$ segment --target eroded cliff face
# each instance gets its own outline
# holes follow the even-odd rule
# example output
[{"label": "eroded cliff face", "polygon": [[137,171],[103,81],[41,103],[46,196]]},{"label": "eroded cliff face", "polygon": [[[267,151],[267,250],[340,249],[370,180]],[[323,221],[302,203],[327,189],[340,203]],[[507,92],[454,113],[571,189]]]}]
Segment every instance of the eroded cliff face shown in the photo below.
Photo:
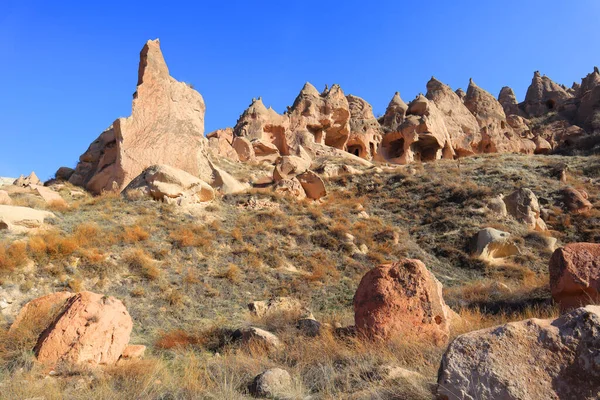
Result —
[{"label": "eroded cliff face", "polygon": [[70,178],[71,183],[83,186],[93,193],[99,193],[105,190],[121,190],[135,177],[147,167],[156,164],[166,164],[183,170],[195,176],[204,176],[210,171],[206,153],[207,140],[204,136],[204,122],[205,106],[202,96],[183,82],[178,82],[169,75],[169,71],[162,54],[158,40],[152,40],[147,42],[141,51],[138,76],[138,85],[134,97],[131,117],[117,119],[110,128],[101,134],[81,157],[74,174]]},{"label": "eroded cliff face", "polygon": [[482,153],[508,152],[532,154],[593,147],[595,135],[600,135],[600,73],[597,68],[569,89],[536,72],[523,102],[519,104],[511,88],[503,87],[497,99],[471,80],[466,92],[461,89],[455,91],[434,77],[428,82],[426,95],[420,95],[407,105],[397,92],[392,98],[383,116],[377,119],[370,104],[360,97],[345,94],[338,84],[319,92],[311,83],[306,83],[291,106],[282,115],[265,106],[261,98],[255,99],[241,115],[234,127],[212,132],[207,139],[204,135],[205,104],[201,95],[186,84],[171,77],[157,38],[146,43],[140,54],[137,88],[134,97],[131,116],[118,119],[92,143],[83,155],[69,181],[94,193],[110,190],[119,191],[150,165],[162,164],[177,168],[210,182],[213,174],[209,158],[224,158],[232,162],[266,162],[275,165],[282,156],[292,155],[308,160],[328,156],[403,164],[432,161],[442,158],[457,158]]}]

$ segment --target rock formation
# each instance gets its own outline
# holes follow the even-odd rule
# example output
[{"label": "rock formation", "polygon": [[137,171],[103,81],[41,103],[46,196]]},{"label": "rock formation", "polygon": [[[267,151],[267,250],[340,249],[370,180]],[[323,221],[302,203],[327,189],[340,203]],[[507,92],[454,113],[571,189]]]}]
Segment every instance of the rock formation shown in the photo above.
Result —
[{"label": "rock formation", "polygon": [[600,300],[600,244],[586,243],[571,243],[562,248],[557,249],[552,256],[549,266],[550,282],[550,287],[553,299],[558,303],[563,310],[589,304],[597,304]]},{"label": "rock formation", "polygon": [[502,105],[488,92],[480,88],[471,79],[470,81],[465,100],[466,106],[476,118],[481,130],[481,141],[479,145],[479,152],[484,153],[510,152],[519,153],[524,147],[522,140],[513,131],[508,122]]},{"label": "rock formation", "polygon": [[[454,152],[451,145],[449,135],[444,120],[444,115],[437,107],[433,101],[429,101],[425,96],[420,95],[409,104],[403,122],[394,130],[392,126],[384,126],[385,133],[380,148],[381,156],[387,161],[400,164],[406,164],[416,161],[433,161],[437,159],[454,157]],[[391,118],[392,110],[388,110],[385,115],[390,115],[390,122],[397,119]],[[399,112],[402,112],[402,108],[398,107]],[[390,103],[394,108],[395,104]]]},{"label": "rock formation", "polygon": [[361,98],[353,95],[348,95],[347,97],[350,113],[350,132],[348,140],[346,144],[346,150],[350,153],[365,159],[370,160],[374,157],[381,141],[383,132],[381,127],[374,115],[371,105]]},{"label": "rock formation", "polygon": [[26,207],[7,205],[0,205],[0,231],[5,230],[12,233],[26,233],[34,228],[38,228],[42,226],[46,218],[54,218],[55,216],[52,212],[34,209]]},{"label": "rock formation", "polygon": [[427,92],[426,96],[429,100],[434,102],[437,107],[444,115],[444,120],[450,139],[452,147],[458,156],[467,156],[476,153],[481,139],[480,128],[477,120],[465,105],[459,96],[448,86],[433,77],[427,84]]},{"label": "rock formation", "polygon": [[574,188],[570,187],[565,187],[560,192],[562,199],[562,203],[564,207],[568,212],[577,213],[583,213],[588,211],[592,209],[593,205],[588,199],[588,194],[584,191],[580,191]]},{"label": "rock formation", "polygon": [[473,239],[474,243],[474,254],[479,257],[486,260],[491,261],[496,258],[502,258],[517,254],[519,253],[519,250],[514,243],[510,242],[510,234],[493,228],[486,228],[479,231]]},{"label": "rock formation", "polygon": [[22,175],[17,179],[13,182],[14,185],[22,187],[26,187],[32,185],[40,185],[42,184],[36,174],[32,171],[26,178]]},{"label": "rock formation", "polygon": [[593,72],[589,74],[582,80],[582,84],[578,89],[577,93],[580,103],[576,113],[576,121],[584,127],[595,132],[600,132],[600,72],[597,66],[595,67]]},{"label": "rock formation", "polygon": [[123,304],[115,298],[89,292],[72,293],[60,292],[36,299],[24,306],[11,327],[11,331],[16,332],[33,322],[44,325],[40,332],[34,352],[38,360],[47,367],[53,368],[62,363],[70,365],[108,365],[116,363],[121,356],[129,341],[132,325],[132,320]]},{"label": "rock formation", "polygon": [[123,192],[125,196],[131,199],[143,197],[150,197],[156,200],[162,201],[179,205],[187,205],[196,203],[209,201],[215,198],[215,194],[213,188],[207,183],[186,172],[167,165],[157,165],[146,168],[143,172],[130,182]]},{"label": "rock formation", "polygon": [[513,91],[510,87],[506,86],[501,89],[498,97],[498,101],[501,105],[503,109],[506,116],[515,115],[520,115],[520,111],[516,97]]},{"label": "rock formation", "polygon": [[254,99],[248,109],[243,112],[233,129],[234,136],[244,138],[250,141],[256,139],[274,146],[280,154],[289,154],[288,139],[287,134],[289,127],[289,121],[287,116],[279,114],[271,108],[266,108],[263,103],[261,98]]},{"label": "rock formation", "polygon": [[313,136],[315,143],[322,144],[344,151],[349,138],[350,130],[349,119],[350,121],[350,113],[348,101],[340,86],[335,83],[330,89],[326,89],[323,93],[319,93],[316,88],[307,82],[295,100],[289,112],[290,124],[290,132],[307,131]]},{"label": "rock formation", "polygon": [[177,81],[170,76],[157,39],[146,42],[140,54],[137,91],[134,95],[131,117],[117,119],[110,128],[101,134],[81,157],[74,174],[68,180],[73,184],[86,187],[89,191],[96,194],[106,190],[121,190],[134,178],[151,165],[162,164],[174,167],[200,177],[209,172],[206,153],[207,141],[203,135],[205,105],[201,95],[185,83]]},{"label": "rock formation", "polygon": [[365,274],[358,287],[354,297],[355,326],[358,332],[371,338],[386,339],[395,336],[403,337],[407,340],[417,337],[421,340],[428,340],[440,345],[447,340],[449,335],[450,321],[454,313],[445,303],[442,297],[442,285],[426,268],[424,264],[418,260],[406,259],[396,263],[375,267]]},{"label": "rock formation", "polygon": [[474,400],[479,399],[529,400],[548,399],[597,399],[600,374],[597,361],[600,357],[600,306],[588,306],[577,309],[554,320],[531,319],[468,333],[461,335],[452,342],[443,357],[438,376],[438,393],[441,399],[449,400],[456,399]]},{"label": "rock formation", "polygon": [[233,128],[227,128],[225,129],[219,129],[208,134],[206,136],[208,143],[209,150],[214,157],[219,158],[225,158],[234,161],[239,161],[239,157],[237,151],[232,147],[233,137]]},{"label": "rock formation", "polygon": [[533,117],[538,117],[550,111],[555,111],[566,101],[572,97],[570,96],[564,88],[554,82],[546,76],[542,76],[537,70],[527,91],[524,103],[524,109],[528,116]]},{"label": "rock formation", "polygon": [[534,193],[529,189],[523,188],[517,190],[503,199],[506,205],[508,213],[520,222],[524,222],[530,229],[538,231],[543,231],[547,230],[547,226],[540,216],[540,208],[538,200]]}]

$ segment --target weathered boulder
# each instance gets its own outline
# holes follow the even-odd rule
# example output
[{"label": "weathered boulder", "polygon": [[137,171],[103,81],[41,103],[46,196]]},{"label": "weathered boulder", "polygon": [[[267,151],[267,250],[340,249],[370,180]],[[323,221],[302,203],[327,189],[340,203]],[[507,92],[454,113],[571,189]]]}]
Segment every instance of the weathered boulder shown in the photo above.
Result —
[{"label": "weathered boulder", "polygon": [[247,327],[245,328],[241,328],[232,333],[232,339],[235,341],[240,341],[244,343],[254,342],[259,344],[268,348],[279,348],[282,344],[278,337],[272,333],[259,328],[253,327]]},{"label": "weathered boulder", "polygon": [[42,183],[35,173],[35,172],[32,171],[26,178],[22,175],[12,183],[17,186],[24,187],[32,185],[41,185]]},{"label": "weathered boulder", "polygon": [[600,370],[597,363],[600,358],[600,306],[588,306],[577,309],[554,320],[531,319],[468,333],[461,335],[451,343],[443,357],[438,375],[438,395],[444,400],[459,399],[471,400],[486,399],[523,400],[554,399],[597,399],[599,395]]},{"label": "weathered boulder", "polygon": [[60,196],[60,194],[50,188],[44,186],[36,185],[31,185],[35,191],[47,204],[62,207],[68,206],[67,202]]},{"label": "weathered boulder", "polygon": [[278,396],[285,397],[290,391],[292,387],[292,381],[290,375],[286,370],[279,368],[274,368],[267,370],[255,377],[249,388],[250,394],[257,397],[272,397],[279,398]]},{"label": "weathered boulder", "polygon": [[273,180],[277,182],[283,179],[290,179],[295,177],[305,172],[310,168],[311,164],[310,160],[305,159],[295,156],[283,156],[277,163],[273,172]]},{"label": "weathered boulder", "polygon": [[346,96],[350,112],[350,121],[349,119],[350,132],[346,146],[346,150],[350,153],[362,158],[369,160],[373,159],[382,137],[383,130],[373,113],[372,106],[362,98],[352,95]]},{"label": "weathered boulder", "polygon": [[7,191],[4,190],[0,190],[0,205],[10,205],[12,204],[12,200],[10,196]]},{"label": "weathered boulder", "polygon": [[233,148],[236,152],[240,161],[245,162],[254,160],[255,156],[253,147],[251,143],[247,138],[243,137],[234,137],[232,144]]},{"label": "weathered boulder", "polygon": [[25,304],[18,313],[9,330],[10,334],[26,335],[31,335],[38,338],[42,333],[55,319],[59,315],[68,299],[75,295],[69,292],[56,292],[32,300]]},{"label": "weathered boulder", "polygon": [[253,139],[251,142],[254,154],[254,159],[260,162],[265,162],[269,164],[274,164],[280,157],[280,152],[277,147],[277,146],[270,142],[263,139]]},{"label": "weathered boulder", "polygon": [[115,298],[89,292],[82,292],[75,294],[64,292],[58,292],[34,300],[24,306],[10,329],[14,333],[34,328],[39,337],[33,350],[38,360],[47,367],[53,368],[62,363],[73,365],[101,365],[114,364],[121,356],[129,341],[132,325],[132,320],[123,304]]},{"label": "weathered boulder", "polygon": [[234,161],[239,161],[239,157],[237,151],[232,147],[233,137],[233,128],[226,128],[224,129],[219,129],[208,134],[205,136],[208,140],[208,147],[213,156],[220,158],[225,158]]},{"label": "weathered boulder", "polygon": [[538,135],[533,140],[534,145],[535,143],[535,147],[534,154],[550,154],[552,151],[552,145],[547,140],[542,137]]},{"label": "weathered boulder", "polygon": [[488,199],[487,206],[489,209],[497,214],[502,217],[507,216],[508,214],[506,205],[503,199],[505,197],[501,194],[489,200]]},{"label": "weathered boulder", "polygon": [[145,354],[146,348],[146,346],[142,345],[127,345],[123,351],[120,359],[123,360],[123,359],[128,360],[134,360],[143,358]]},{"label": "weathered boulder", "polygon": [[298,299],[287,297],[275,297],[268,300],[259,301],[255,301],[248,304],[249,311],[255,316],[259,318],[274,316],[281,314],[292,314],[301,317],[312,318],[312,314],[309,309],[304,306]]},{"label": "weathered boulder", "polygon": [[600,244],[588,243],[571,243],[562,248],[557,249],[553,254],[549,264],[550,284],[553,299],[558,303],[563,310],[589,304],[597,304],[600,300]]},{"label": "weathered boulder", "polygon": [[301,174],[296,177],[303,189],[306,194],[306,197],[313,200],[317,200],[325,196],[326,196],[327,192],[323,181],[317,174],[309,170]]},{"label": "weathered boulder", "polygon": [[146,169],[137,177],[130,182],[123,192],[126,197],[132,199],[147,196],[157,200],[179,205],[183,205],[209,201],[215,198],[215,194],[213,188],[207,183],[196,177],[182,170],[166,165],[154,165]]},{"label": "weathered boulder", "polygon": [[573,213],[583,213],[588,211],[592,209],[593,205],[587,198],[587,193],[583,192],[571,187],[568,187],[561,189],[560,193],[563,205],[566,210]]},{"label": "weathered boulder", "polygon": [[284,195],[289,196],[296,198],[300,200],[306,198],[306,193],[303,187],[298,179],[294,177],[290,179],[283,179],[275,183],[274,192]]},{"label": "weathered boulder", "polygon": [[492,260],[498,258],[508,257],[519,253],[519,250],[515,244],[510,241],[510,233],[501,231],[490,227],[480,230],[473,239],[474,243],[474,255],[486,260]]},{"label": "weathered boulder", "polygon": [[48,211],[38,210],[26,207],[6,205],[0,205],[0,230],[7,230],[13,233],[25,233],[34,228],[38,228],[42,226],[46,218],[55,218],[54,214]]},{"label": "weathered boulder", "polygon": [[571,97],[563,87],[554,82],[546,76],[542,76],[539,71],[535,71],[532,82],[527,91],[524,103],[526,113],[531,117],[538,117],[550,111],[555,111],[567,100],[571,98]]},{"label": "weathered boulder", "polygon": [[195,176],[203,177],[210,172],[207,159],[207,140],[204,136],[204,121],[205,105],[201,95],[185,83],[177,81],[170,76],[157,39],[148,41],[141,51],[138,76],[138,83],[132,106],[132,113],[130,117],[117,119],[109,129],[102,133],[81,157],[74,174],[68,180],[73,184],[83,186],[93,193],[115,190],[120,191],[134,178],[150,165],[166,165],[183,170]]},{"label": "weathered boulder", "polygon": [[522,188],[503,198],[506,205],[508,213],[520,222],[524,222],[529,228],[538,231],[543,231],[547,230],[546,223],[540,218],[540,208],[538,200],[534,193],[530,189]]},{"label": "weathered boulder", "polygon": [[358,287],[354,297],[355,326],[358,332],[370,338],[386,339],[395,336],[406,337],[408,341],[412,336],[438,344],[444,344],[449,336],[450,321],[454,313],[445,303],[442,297],[442,285],[426,268],[424,264],[418,260],[406,259],[395,263],[376,267],[365,274]]},{"label": "weathered boulder", "polygon": [[249,188],[249,184],[240,182],[227,172],[217,167],[211,162],[209,162],[210,167],[212,171],[212,178],[210,182],[211,186],[217,189],[224,194],[232,194],[242,192]]},{"label": "weathered boulder", "polygon": [[316,337],[320,335],[322,327],[322,324],[318,321],[312,318],[304,318],[297,321],[296,326],[299,331],[304,335],[310,337]]},{"label": "weathered boulder", "polygon": [[478,151],[478,147],[481,140],[480,128],[477,120],[465,105],[458,95],[448,86],[433,77],[427,84],[427,99],[434,102],[437,107],[444,115],[444,122],[448,131],[452,147],[458,156],[465,156],[473,154]]}]

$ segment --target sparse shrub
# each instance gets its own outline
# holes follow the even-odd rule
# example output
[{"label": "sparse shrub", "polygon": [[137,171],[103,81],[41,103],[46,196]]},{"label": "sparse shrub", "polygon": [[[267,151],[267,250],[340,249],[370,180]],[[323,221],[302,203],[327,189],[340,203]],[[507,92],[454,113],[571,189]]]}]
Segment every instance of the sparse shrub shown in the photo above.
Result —
[{"label": "sparse shrub", "polygon": [[21,266],[26,262],[27,258],[27,243],[20,241],[10,243],[6,242],[0,243],[0,274],[5,273],[9,273],[13,271],[17,268]]},{"label": "sparse shrub", "polygon": [[149,233],[142,227],[138,225],[125,227],[123,235],[123,240],[127,243],[134,243],[148,239]]},{"label": "sparse shrub", "polygon": [[217,276],[220,278],[224,278],[228,280],[232,283],[239,283],[241,279],[242,272],[238,266],[234,264],[229,264],[225,271],[224,271]]},{"label": "sparse shrub", "polygon": [[159,278],[161,274],[160,269],[156,265],[156,261],[153,260],[147,252],[140,248],[135,248],[127,251],[122,255],[122,259],[128,266],[131,270],[140,274],[147,279],[151,280],[155,280]]}]

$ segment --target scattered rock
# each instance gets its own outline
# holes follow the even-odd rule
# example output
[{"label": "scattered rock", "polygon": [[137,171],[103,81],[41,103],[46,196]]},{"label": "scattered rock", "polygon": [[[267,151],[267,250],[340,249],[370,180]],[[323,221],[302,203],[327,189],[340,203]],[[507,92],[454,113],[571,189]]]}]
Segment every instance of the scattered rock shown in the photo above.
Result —
[{"label": "scattered rock", "polygon": [[290,375],[286,370],[279,368],[272,368],[256,376],[249,388],[250,394],[257,397],[276,397],[288,394],[292,386],[292,381]]},{"label": "scattered rock", "polygon": [[540,208],[538,200],[534,193],[530,189],[522,188],[517,190],[510,195],[504,198],[508,213],[520,222],[524,222],[529,228],[538,231],[543,231],[547,230],[546,224],[540,217]]},{"label": "scattered rock", "polygon": [[239,157],[237,151],[232,147],[233,137],[233,128],[227,128],[225,129],[219,129],[208,134],[205,136],[208,140],[208,147],[214,157],[221,158],[225,158],[235,162],[239,161]]},{"label": "scattered rock", "polygon": [[438,344],[442,344],[446,342],[449,336],[450,321],[454,313],[445,303],[442,297],[442,285],[427,269],[423,263],[418,260],[406,259],[396,263],[378,266],[369,271],[362,279],[354,297],[355,324],[358,332],[372,338],[386,339],[396,335],[408,338],[412,336]]},{"label": "scattered rock", "polygon": [[307,171],[297,176],[298,181],[299,181],[306,194],[306,197],[313,200],[317,200],[323,197],[327,194],[324,182],[317,174],[311,171]]},{"label": "scattered rock", "polygon": [[274,189],[276,193],[278,193],[291,196],[300,200],[306,198],[306,193],[303,187],[300,182],[296,177],[291,179],[284,179],[277,182]]},{"label": "scattered rock", "polygon": [[280,153],[277,147],[272,143],[262,139],[253,139],[251,142],[256,160],[260,162],[265,162],[271,164],[275,163],[280,157]]},{"label": "scattered rock", "polygon": [[490,210],[502,217],[507,216],[508,214],[506,205],[503,199],[505,197],[501,194],[496,197],[493,198],[488,201],[487,206]]},{"label": "scattered rock", "polygon": [[235,137],[233,140],[232,145],[238,156],[240,161],[245,162],[254,160],[255,158],[254,148],[248,139],[244,137]]},{"label": "scattered rock", "polygon": [[255,316],[259,318],[267,317],[283,313],[293,314],[298,316],[298,317],[313,318],[311,311],[302,304],[299,300],[288,297],[275,297],[268,300],[259,301],[255,301],[248,304],[249,311]]},{"label": "scattered rock", "polygon": [[232,194],[242,192],[248,189],[249,185],[240,182],[232,176],[227,172],[217,167],[210,161],[210,166],[212,170],[212,178],[211,185],[222,193],[225,194]]},{"label": "scattered rock", "polygon": [[237,330],[233,333],[232,338],[235,341],[240,341],[244,343],[247,343],[251,341],[258,343],[268,348],[279,348],[282,344],[278,337],[272,333],[259,328],[253,327],[249,327],[245,328],[241,328]]},{"label": "scattered rock", "polygon": [[550,285],[553,299],[560,305],[561,311],[589,304],[597,304],[600,300],[600,244],[588,243],[571,243],[562,248],[557,249],[553,254],[549,262]]},{"label": "scattered rock", "polygon": [[12,233],[26,233],[34,228],[38,228],[42,226],[46,218],[55,218],[54,214],[48,211],[38,210],[26,207],[4,205],[0,205],[0,230],[7,230]]},{"label": "scattered rock", "polygon": [[501,231],[490,227],[481,230],[474,236],[475,248],[475,255],[483,259],[490,260],[512,256],[520,253],[518,248],[510,240],[510,233]]},{"label": "scattered rock", "polygon": [[297,325],[296,326],[299,331],[304,335],[310,337],[315,337],[320,335],[321,329],[321,323],[313,319],[309,318],[305,318],[297,321]]},{"label": "scattered rock", "polygon": [[277,182],[283,179],[289,179],[294,178],[301,174],[305,172],[309,169],[311,164],[310,160],[306,160],[296,156],[283,156],[276,165],[273,174],[273,180]]},{"label": "scattered rock", "polygon": [[38,361],[50,368],[54,368],[60,363],[75,365],[101,365],[114,364],[121,356],[128,343],[132,327],[132,320],[123,304],[115,298],[89,292],[74,293],[58,292],[34,300],[24,306],[11,327],[11,331],[17,332],[33,322],[37,324],[40,334],[34,349]]},{"label": "scattered rock", "polygon": [[577,190],[571,187],[566,187],[568,188],[563,188],[560,192],[564,206],[568,211],[577,214],[586,212],[592,209],[592,204],[587,198],[587,193]]},{"label": "scattered rock", "polygon": [[47,187],[38,185],[31,185],[34,189],[47,204],[50,205],[62,207],[67,207],[68,205],[66,201],[61,197],[59,193]]},{"label": "scattered rock", "polygon": [[210,185],[198,178],[182,170],[166,165],[154,165],[144,170],[139,176],[132,180],[128,186],[123,190],[123,194],[128,198],[133,199],[141,197],[150,197],[156,200],[172,203],[179,205],[183,205],[209,201],[214,199],[215,195],[214,191]]},{"label": "scattered rock", "polygon": [[441,399],[463,399],[467,400],[486,399],[527,400],[550,399],[597,399],[600,374],[598,363],[600,356],[600,306],[588,306],[577,309],[554,320],[530,319],[464,334],[455,339],[444,354],[438,376],[438,393]]}]

